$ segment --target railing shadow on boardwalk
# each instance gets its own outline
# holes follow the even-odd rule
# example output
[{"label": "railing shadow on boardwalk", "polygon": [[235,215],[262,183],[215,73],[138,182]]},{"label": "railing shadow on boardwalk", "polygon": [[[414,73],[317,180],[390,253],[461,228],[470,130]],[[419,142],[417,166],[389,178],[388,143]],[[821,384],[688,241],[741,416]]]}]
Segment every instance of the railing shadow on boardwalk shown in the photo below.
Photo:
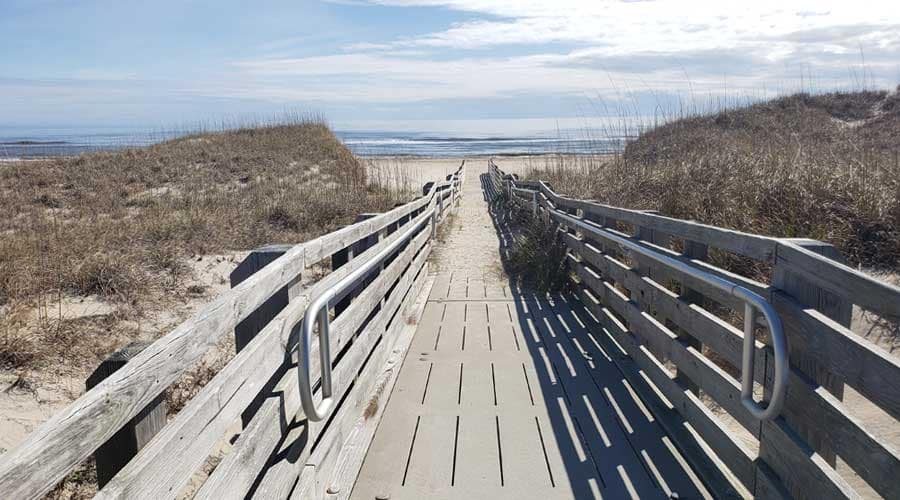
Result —
[{"label": "railing shadow on boardwalk", "polygon": [[[688,489],[676,490],[669,477],[674,473],[688,477],[688,471],[672,469],[672,455],[662,460],[669,467],[661,467],[633,437],[635,430],[618,406],[614,407],[606,397],[615,402],[615,396],[609,394],[608,382],[596,379],[603,373],[595,373],[592,357],[609,357],[594,339],[575,339],[574,329],[587,336],[588,325],[597,321],[568,293],[541,294],[531,289],[511,273],[507,272],[518,323],[535,366],[551,425],[551,431],[559,448],[567,478],[552,478],[556,485],[567,480],[576,498],[615,496],[665,497],[675,493],[682,497],[701,497],[702,493],[689,484]],[[515,237],[515,228],[509,212],[500,204],[489,173],[480,176],[483,195],[500,242],[499,252],[505,272],[509,269],[509,259]],[[677,486],[682,488],[691,481],[677,480]],[[615,374],[617,383],[622,379],[621,374]]]}]

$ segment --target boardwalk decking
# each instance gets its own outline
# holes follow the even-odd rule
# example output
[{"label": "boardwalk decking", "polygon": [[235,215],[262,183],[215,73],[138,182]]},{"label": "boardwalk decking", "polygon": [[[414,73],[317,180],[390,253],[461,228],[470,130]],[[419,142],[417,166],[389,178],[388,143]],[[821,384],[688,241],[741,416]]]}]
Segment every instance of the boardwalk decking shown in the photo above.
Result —
[{"label": "boardwalk decking", "polygon": [[[852,313],[857,307],[894,326],[900,313],[900,289],[831,260],[840,254],[826,243],[755,235],[559,195],[546,182],[518,180],[489,161],[487,174],[466,175],[465,161],[443,180],[425,184],[421,198],[291,248],[264,247],[248,257],[241,282],[141,352],[31,434],[22,444],[0,456],[0,498],[40,499],[92,454],[102,454],[112,435],[136,436],[125,424],[150,413],[163,392],[226,335],[235,334],[241,347],[232,360],[139,450],[125,450],[130,459],[98,493],[97,498],[279,498],[304,499],[535,498],[900,498],[900,454],[892,440],[900,413],[900,362],[853,329]],[[569,293],[546,296],[523,288],[503,273],[519,222],[547,224],[548,234],[564,247]],[[773,269],[766,283],[721,268],[710,258],[723,252]],[[333,358],[323,367],[318,335],[298,343],[298,326],[315,317]],[[331,374],[333,405],[320,412],[314,401],[329,395],[324,374]],[[769,312],[763,321],[746,320],[750,303]],[[231,444],[210,473],[211,455],[225,439]],[[767,400],[754,402],[743,396],[752,383]],[[760,403],[773,412],[760,416]]]},{"label": "boardwalk decking", "polygon": [[[682,498],[709,496],[662,430],[586,327],[592,320],[578,304],[562,296],[542,297],[513,287],[493,273],[497,259],[478,259],[484,252],[469,253],[464,270],[439,274],[398,379],[351,496],[355,499],[484,498],[665,498],[675,493]],[[463,224],[469,224],[469,240],[491,240],[497,253],[504,245],[487,219],[486,197],[472,193],[464,198]],[[472,175],[467,184],[479,182]]]}]

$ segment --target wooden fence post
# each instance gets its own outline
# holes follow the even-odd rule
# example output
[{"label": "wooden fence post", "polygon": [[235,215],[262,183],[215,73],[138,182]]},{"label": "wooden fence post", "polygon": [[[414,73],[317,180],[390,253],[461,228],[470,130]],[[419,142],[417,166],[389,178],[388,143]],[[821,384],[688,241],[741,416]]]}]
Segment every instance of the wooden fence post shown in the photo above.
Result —
[{"label": "wooden fence post", "polygon": [[[635,236],[641,240],[661,247],[668,248],[671,240],[670,235],[651,228],[635,224]],[[631,298],[643,309],[648,313],[655,317],[668,327],[672,327],[671,322],[667,321],[667,318],[660,318],[658,312],[652,308],[650,304],[638,293],[632,293]],[[665,285],[664,281],[659,281],[658,276],[654,276],[653,268],[649,265],[641,265],[640,260],[635,260],[634,265],[637,271],[647,277],[659,282],[661,285]],[[656,352],[652,347],[648,345],[648,349],[662,362],[665,358],[664,353]],[[659,212],[655,210],[646,210],[640,212],[651,215],[655,215]],[[685,378],[682,373],[681,379],[684,380]],[[689,385],[697,385],[690,382]]]},{"label": "wooden fence post", "polygon": [[[684,240],[684,244],[683,255],[691,259],[704,260],[708,259],[708,245],[688,240]],[[685,330],[678,328],[677,331],[679,338],[684,340],[687,345],[695,348],[698,352],[702,353],[702,343],[691,335]],[[682,293],[681,298],[690,303],[702,303],[703,295],[687,287],[682,283]],[[699,385],[679,372],[676,376],[676,380],[693,393],[699,395]]]},{"label": "wooden fence post", "polygon": [[[332,255],[331,263],[332,271],[336,270],[345,265],[354,258],[357,253],[355,251],[355,245],[351,245],[346,248],[340,250]],[[345,297],[336,303],[334,307],[336,317],[349,307],[352,297],[350,292]]]},{"label": "wooden fence post", "polygon": [[[353,245],[354,250],[353,254],[357,256],[374,246],[383,238],[383,230],[366,237],[360,240]],[[378,273],[374,273],[357,286],[355,290],[350,295],[351,299],[356,296],[378,277]],[[356,223],[370,219],[381,214],[377,213],[363,213],[357,215],[354,221]],[[379,265],[379,272],[383,271],[384,264]],[[379,310],[377,308],[373,314]]]},{"label": "wooden fence post", "polygon": [[[804,277],[803,272],[797,269],[784,259],[778,258],[777,251],[773,278],[773,286],[787,293],[804,306],[813,308],[840,324],[849,328],[852,320],[852,303],[841,297],[816,285]],[[790,333],[786,332],[788,341],[790,364],[801,371],[812,380],[826,389],[839,400],[843,400],[844,382],[824,367],[819,365],[801,350],[791,348]],[[827,429],[817,429],[799,422],[792,422],[792,427],[833,467],[836,462],[836,456],[829,443]],[[834,246],[823,242],[807,239],[786,239],[786,241],[836,261],[843,263],[844,259]]]},{"label": "wooden fence post", "polygon": [[[288,285],[279,290],[235,327],[235,351],[239,352],[280,312],[284,309],[292,298],[298,293],[301,276],[297,275]],[[294,245],[288,244],[272,244],[253,250],[235,269],[230,275],[230,283],[233,288],[287,252]],[[243,427],[247,426],[264,400],[267,391],[261,391],[260,395],[252,402],[242,414]],[[274,384],[281,378],[277,373],[268,384]]]},{"label": "wooden fence post", "polygon": [[[160,394],[95,451],[98,487],[102,488],[111,479],[151,440],[166,423],[167,409],[164,392]],[[151,342],[133,342],[115,352],[102,362],[86,380],[86,387],[88,391],[123,366],[148,346]]]},{"label": "wooden fence post", "polygon": [[[615,221],[603,215],[593,212],[588,211],[584,215],[585,220],[592,222],[601,227],[607,228],[615,225]],[[606,254],[611,254],[609,245],[601,238],[593,239],[586,235],[588,241],[602,252]],[[598,203],[597,200],[585,200],[591,203]]]},{"label": "wooden fence post", "polygon": [[[287,305],[291,297],[289,290],[295,283],[299,283],[299,275],[293,283],[283,288],[277,292],[262,305],[248,316],[235,327],[235,347],[237,352],[241,351],[265,326],[272,319]],[[233,288],[275,260],[289,250],[294,245],[286,244],[276,244],[261,247],[252,251],[230,274],[230,283]]]}]

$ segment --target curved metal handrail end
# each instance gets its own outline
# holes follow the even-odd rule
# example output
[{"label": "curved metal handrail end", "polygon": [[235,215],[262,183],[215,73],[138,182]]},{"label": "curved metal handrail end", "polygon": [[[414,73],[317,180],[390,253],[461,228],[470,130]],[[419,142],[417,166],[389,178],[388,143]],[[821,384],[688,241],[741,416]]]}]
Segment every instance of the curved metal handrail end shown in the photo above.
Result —
[{"label": "curved metal handrail end", "polygon": [[[329,334],[328,304],[335,294],[332,288],[316,298],[307,308],[307,312],[314,312],[314,320],[310,314],[304,315],[299,341],[298,366],[298,381],[302,407],[306,418],[312,421],[319,421],[325,418],[333,405],[331,377],[331,360]],[[319,343],[322,401],[318,405],[314,402],[310,369],[310,355],[314,325],[319,323]]]},{"label": "curved metal handrail end", "polygon": [[[777,417],[782,409],[787,388],[789,372],[788,347],[780,318],[770,303],[754,292],[741,286],[735,286],[730,293],[745,302],[744,340],[743,345],[741,401],[744,407],[756,418],[762,420],[771,420]],[[756,315],[757,311],[762,313],[768,325],[772,344],[772,354],[774,358],[775,369],[773,380],[771,397],[766,407],[762,407],[753,397],[755,341],[754,329],[756,324]]]},{"label": "curved metal handrail end", "polygon": [[[430,221],[434,224],[434,218],[437,212],[433,198],[429,203],[430,213],[425,213],[420,221],[411,224],[400,237],[374,255],[361,266],[350,273],[329,289],[311,301],[307,308],[303,318],[297,347],[298,351],[298,386],[302,408],[307,419],[311,421],[320,421],[327,417],[334,403],[332,396],[332,372],[331,368],[329,304],[339,293],[372,270],[377,263],[382,261],[389,255],[406,242],[426,224]],[[319,343],[322,401],[317,405],[314,400],[312,386],[313,381],[310,371],[310,354],[315,324],[319,325]]]},{"label": "curved metal handrail end", "polygon": [[[558,217],[583,230],[595,233],[601,232],[609,239],[623,248],[626,252],[631,251],[648,257],[666,266],[679,270],[738,298],[745,302],[745,320],[742,358],[741,393],[741,400],[746,409],[757,419],[773,419],[777,417],[783,405],[789,376],[788,348],[780,317],[769,302],[755,292],[715,275],[695,268],[683,262],[640,245],[626,238],[613,233],[604,228],[594,227],[580,219],[554,209],[553,211]],[[765,409],[753,399],[755,339],[754,332],[756,311],[760,311],[766,320],[771,334],[775,369],[772,396]]]}]

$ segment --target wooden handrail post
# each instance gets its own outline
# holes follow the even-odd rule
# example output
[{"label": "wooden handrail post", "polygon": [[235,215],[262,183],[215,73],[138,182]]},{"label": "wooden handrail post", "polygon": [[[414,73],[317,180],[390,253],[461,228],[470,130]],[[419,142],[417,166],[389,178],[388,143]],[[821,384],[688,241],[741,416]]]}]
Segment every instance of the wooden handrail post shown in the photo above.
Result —
[{"label": "wooden handrail post", "polygon": [[[235,348],[237,352],[241,351],[257,334],[273,318],[285,307],[291,297],[291,287],[299,282],[299,275],[291,285],[284,287],[273,295],[269,299],[235,327]],[[252,251],[230,274],[230,284],[233,288],[287,252],[294,245],[286,244],[275,244],[261,247]]]},{"label": "wooden handrail post", "polygon": [[[641,240],[663,247],[668,247],[671,240],[671,236],[658,230],[642,226],[635,226],[635,235]],[[669,322],[664,318],[659,318],[658,313],[646,299],[639,294],[635,294],[632,298],[648,313],[659,319],[665,324],[669,325]],[[651,266],[643,266],[637,259],[634,263],[635,268],[642,274],[652,279],[654,278],[654,273]],[[654,351],[651,347],[651,351],[661,361],[665,359],[664,353]],[[659,211],[653,210],[640,211],[646,214],[656,215]],[[676,372],[684,382],[686,378],[683,374]],[[687,387],[696,386],[693,382],[688,382]]]},{"label": "wooden handrail post", "polygon": [[[683,255],[691,259],[704,260],[708,259],[708,246],[704,244],[688,240],[684,240],[684,244]],[[685,343],[702,353],[702,343],[691,335],[686,330],[678,328],[677,331],[679,338],[683,339]],[[701,303],[703,299],[702,294],[687,287],[682,282],[682,293],[681,298],[690,303]],[[679,371],[675,379],[695,394],[699,394],[699,385],[687,377]]]},{"label": "wooden handrail post", "polygon": [[[98,485],[101,488],[115,476],[162,428],[166,424],[167,408],[164,392],[160,394],[94,452]],[[151,342],[133,342],[115,352],[102,362],[86,380],[86,389],[91,389],[123,366],[148,346]]]},{"label": "wooden handrail post", "polygon": [[[773,286],[787,293],[804,306],[813,308],[840,324],[849,328],[851,324],[853,305],[847,300],[814,284],[811,280],[804,277],[804,272],[798,269],[785,259],[779,258],[776,251]],[[808,377],[826,389],[839,400],[843,400],[844,382],[825,367],[820,365],[800,349],[790,348],[791,333],[788,328],[787,333],[791,365],[801,371]],[[827,429],[819,429],[802,421],[792,421],[791,424],[806,441],[833,467],[836,462],[836,455],[830,444]],[[844,264],[843,257],[832,244],[809,239],[786,239],[785,241]],[[784,412],[790,420],[792,412],[789,398]],[[801,408],[796,413],[802,415]]]},{"label": "wooden handrail post", "polygon": [[[274,294],[235,327],[235,351],[239,352],[280,312],[285,308],[291,299],[295,297],[299,290],[300,276],[298,275],[287,285]],[[294,245],[286,244],[274,244],[261,247],[254,250],[230,273],[230,283],[233,288],[285,254]],[[245,428],[248,424],[264,399],[264,394],[260,394],[247,408],[242,414],[242,421]]]},{"label": "wooden handrail post", "polygon": [[[383,237],[384,231],[379,232],[361,239],[353,245],[353,254],[357,256],[361,254],[379,242]],[[352,293],[348,294],[348,303],[358,296],[360,292],[364,289],[377,278],[378,274],[374,273],[357,286]],[[375,217],[381,214],[375,213],[363,213],[356,216],[354,223],[361,222]],[[384,269],[384,263],[379,266],[379,272]]]}]

